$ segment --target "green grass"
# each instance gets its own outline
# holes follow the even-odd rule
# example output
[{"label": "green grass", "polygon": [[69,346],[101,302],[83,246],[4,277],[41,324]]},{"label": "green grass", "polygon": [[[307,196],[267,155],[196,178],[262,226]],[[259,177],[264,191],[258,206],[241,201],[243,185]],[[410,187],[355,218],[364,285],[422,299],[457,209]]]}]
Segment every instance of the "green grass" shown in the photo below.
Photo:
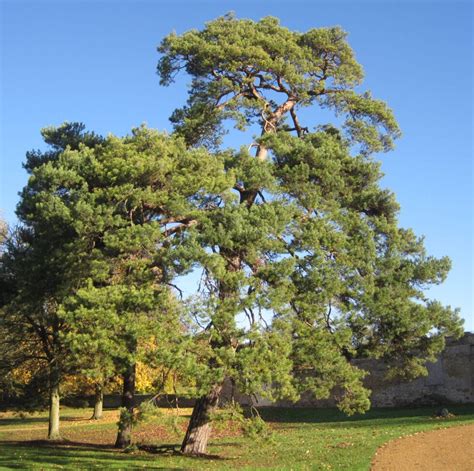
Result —
[{"label": "green grass", "polygon": [[[44,414],[23,419],[12,417],[0,418],[0,469],[227,469],[234,468],[254,470],[259,469],[368,470],[373,455],[380,445],[394,438],[420,431],[474,423],[474,406],[449,407],[456,416],[449,419],[432,419],[434,408],[398,409],[375,409],[362,416],[346,417],[337,411],[306,408],[271,408],[261,409],[261,414],[274,430],[274,439],[268,442],[257,441],[238,436],[226,437],[212,440],[208,451],[215,457],[205,458],[186,458],[165,448],[154,453],[139,451],[130,453],[118,452],[104,445],[95,445],[93,438],[105,433],[112,434],[115,428],[113,417],[109,415],[108,422],[73,425],[76,417],[86,417],[89,411],[69,409],[63,411],[65,437],[67,430],[74,430],[76,434],[87,433],[87,444],[72,442],[67,447],[29,441],[27,430],[46,426]],[[170,435],[165,444],[178,446],[179,439]],[[10,432],[14,428],[21,431]],[[36,430],[36,434],[45,432]]]}]

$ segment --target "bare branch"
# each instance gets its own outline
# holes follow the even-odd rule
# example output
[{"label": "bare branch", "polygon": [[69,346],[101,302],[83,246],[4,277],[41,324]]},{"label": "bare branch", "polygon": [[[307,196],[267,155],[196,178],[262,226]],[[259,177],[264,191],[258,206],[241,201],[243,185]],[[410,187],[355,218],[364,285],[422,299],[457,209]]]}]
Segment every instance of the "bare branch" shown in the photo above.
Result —
[{"label": "bare branch", "polygon": [[238,97],[246,95],[245,94],[245,92],[243,92],[237,93],[230,98],[221,103],[219,103],[220,99],[232,92],[227,92],[219,97],[217,100],[216,105],[216,109],[220,110],[222,109],[232,101],[237,99]]},{"label": "bare branch", "polygon": [[298,137],[301,137],[303,134],[308,132],[308,128],[306,127],[302,127],[299,122],[299,120],[296,114],[295,108],[294,107],[290,109],[290,114],[295,127],[294,130],[296,130]]},{"label": "bare branch", "polygon": [[264,324],[266,329],[270,328],[269,327],[269,326],[267,322],[263,316],[261,309],[259,309],[259,317],[260,321]]},{"label": "bare branch", "polygon": [[166,237],[172,236],[170,235],[176,234],[183,231],[185,229],[197,224],[198,222],[197,220],[191,219],[187,221],[187,222],[174,227],[166,230],[162,234]]},{"label": "bare branch", "polygon": [[181,301],[183,298],[183,291],[176,285],[172,283],[168,282],[166,284],[171,287],[172,287],[178,291],[180,296]]}]

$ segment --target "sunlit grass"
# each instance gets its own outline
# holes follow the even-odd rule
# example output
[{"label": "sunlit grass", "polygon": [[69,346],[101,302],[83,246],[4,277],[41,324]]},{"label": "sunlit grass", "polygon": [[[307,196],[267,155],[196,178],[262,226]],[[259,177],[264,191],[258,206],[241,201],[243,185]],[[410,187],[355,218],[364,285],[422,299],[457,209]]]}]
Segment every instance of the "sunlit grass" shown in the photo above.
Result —
[{"label": "sunlit grass", "polygon": [[[156,435],[159,439],[147,441],[154,453],[138,450],[126,453],[111,449],[118,415],[117,410],[106,410],[103,421],[89,421],[90,411],[82,409],[62,409],[62,434],[71,441],[59,446],[41,441],[46,435],[47,421],[46,412],[21,417],[12,412],[0,414],[0,469],[128,469],[135,468],[160,469],[298,469],[367,470],[378,446],[394,438],[420,431],[470,423],[474,423],[474,406],[450,407],[455,416],[449,419],[435,419],[432,416],[436,408],[401,409],[374,409],[364,416],[346,417],[337,411],[306,408],[262,408],[261,413],[273,431],[273,438],[265,441],[248,439],[238,434],[227,436],[220,430],[217,438],[212,439],[209,449],[210,458],[187,458],[174,451],[178,449],[181,437],[170,431]],[[161,415],[154,423],[137,427],[135,436],[143,437],[160,426]],[[190,409],[180,409],[178,421],[181,428],[185,426]],[[174,410],[164,409],[164,414],[175,414]]]}]

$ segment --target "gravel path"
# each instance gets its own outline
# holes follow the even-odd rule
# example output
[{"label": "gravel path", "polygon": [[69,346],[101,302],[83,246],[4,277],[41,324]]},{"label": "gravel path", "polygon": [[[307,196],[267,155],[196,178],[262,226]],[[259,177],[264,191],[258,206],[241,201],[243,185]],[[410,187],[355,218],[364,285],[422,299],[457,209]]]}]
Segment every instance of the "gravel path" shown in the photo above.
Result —
[{"label": "gravel path", "polygon": [[380,447],[373,459],[371,471],[474,471],[474,424],[467,425],[420,433],[394,440]]}]

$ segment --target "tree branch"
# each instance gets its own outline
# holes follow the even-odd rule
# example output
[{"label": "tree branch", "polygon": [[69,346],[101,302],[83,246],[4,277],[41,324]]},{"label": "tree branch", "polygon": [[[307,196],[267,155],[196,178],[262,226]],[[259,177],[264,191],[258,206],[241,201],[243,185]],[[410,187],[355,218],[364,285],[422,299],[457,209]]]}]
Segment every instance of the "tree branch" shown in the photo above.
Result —
[{"label": "tree branch", "polygon": [[186,228],[190,227],[198,223],[198,221],[193,219],[191,219],[184,223],[164,231],[163,234],[166,238],[174,234],[176,234],[182,231]]}]

